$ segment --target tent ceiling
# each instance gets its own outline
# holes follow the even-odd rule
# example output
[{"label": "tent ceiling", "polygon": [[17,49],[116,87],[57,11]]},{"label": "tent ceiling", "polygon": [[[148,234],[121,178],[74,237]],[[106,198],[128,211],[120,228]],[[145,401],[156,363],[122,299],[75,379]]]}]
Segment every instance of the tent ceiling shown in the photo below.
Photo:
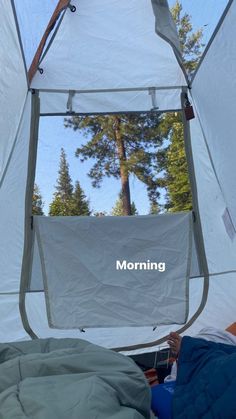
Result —
[{"label": "tent ceiling", "polygon": [[[109,0],[75,1],[76,10],[73,14],[68,7],[51,44],[41,60],[39,66],[43,71],[42,75],[37,71],[30,86],[43,92],[40,97],[43,114],[58,113],[65,113],[69,110],[67,104],[69,91],[73,92],[73,107],[71,111],[85,113],[133,111],[148,111],[155,107],[161,110],[171,110],[180,108],[179,96],[182,86],[186,86],[185,76],[178,62],[171,45],[155,33],[155,26],[159,32],[158,15],[154,15],[158,8],[153,9],[151,0],[136,0],[128,1]],[[173,28],[169,35],[173,37]],[[159,1],[153,2],[159,4]]]}]

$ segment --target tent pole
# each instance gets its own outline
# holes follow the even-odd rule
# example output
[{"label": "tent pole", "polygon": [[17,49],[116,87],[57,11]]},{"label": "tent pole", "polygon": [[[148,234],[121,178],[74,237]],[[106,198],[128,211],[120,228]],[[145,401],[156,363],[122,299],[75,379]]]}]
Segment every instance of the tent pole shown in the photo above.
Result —
[{"label": "tent pole", "polygon": [[28,163],[27,178],[25,200],[25,224],[24,247],[21,276],[19,303],[19,308],[22,321],[24,328],[32,339],[36,339],[37,335],[33,331],[29,323],[26,310],[26,293],[29,288],[32,263],[33,240],[32,217],[32,199],[34,184],[36,164],[39,124],[40,106],[39,95],[38,91],[32,90],[31,117],[30,137],[29,146]]}]

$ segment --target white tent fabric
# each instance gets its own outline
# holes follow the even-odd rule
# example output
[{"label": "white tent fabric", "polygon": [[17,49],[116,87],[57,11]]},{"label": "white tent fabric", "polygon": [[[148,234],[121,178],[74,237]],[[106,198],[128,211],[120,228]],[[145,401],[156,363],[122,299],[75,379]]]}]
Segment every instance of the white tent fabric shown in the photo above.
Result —
[{"label": "white tent fabric", "polygon": [[[155,33],[155,18],[151,1],[143,0],[122,1],[118,0],[93,0],[89,2],[76,0],[72,4],[77,8],[75,13],[67,10],[46,55],[42,60],[39,67],[43,69],[43,74],[36,73],[32,82],[32,88],[48,91],[40,95],[43,114],[58,113],[64,113],[68,110],[65,106],[68,100],[68,94],[70,90],[74,94],[72,111],[80,113],[134,111],[144,111],[152,109],[154,105],[151,98],[149,89],[154,88],[164,90],[156,93],[155,106],[161,109],[180,109],[180,104],[176,95],[176,88],[186,85],[186,80],[182,70],[170,45]],[[98,62],[102,62],[102,68],[98,68]],[[53,100],[53,107],[49,106]],[[174,93],[167,91],[173,89]]]},{"label": "white tent fabric", "polygon": [[[170,326],[158,326],[154,331],[152,327],[133,327],[111,328],[103,328],[85,329],[84,333],[78,330],[58,330],[49,328],[46,312],[44,293],[31,293],[27,295],[26,303],[29,320],[31,325],[34,325],[34,331],[40,337],[76,337],[83,338],[99,345],[111,348],[119,346],[127,346],[141,343],[146,343],[154,341],[177,329],[179,325],[173,324]],[[234,321],[235,305],[235,274],[228,274],[210,278],[210,288],[207,306],[194,324],[185,333],[188,335],[193,336],[206,326],[212,326],[223,330]],[[190,279],[189,299],[190,305],[189,318],[195,313],[200,303],[203,287],[203,283],[201,278]],[[157,345],[153,347],[123,352],[131,354],[154,351],[160,347]]]},{"label": "white tent fabric", "polygon": [[[0,188],[0,217],[1,221],[0,226],[0,262],[1,270],[0,293],[19,292],[19,283],[21,274],[24,240],[25,208],[25,195],[27,178],[28,160],[30,132],[31,108],[31,94],[29,94],[26,103],[23,116],[19,128],[13,152],[3,181]],[[11,120],[10,114],[8,119]]]},{"label": "white tent fabric", "polygon": [[[134,112],[145,112],[157,107],[158,111],[173,110],[181,110],[180,93],[180,89],[171,89],[165,90],[142,88],[142,90],[133,88],[135,90],[125,91],[109,92],[110,91],[96,93],[92,92],[84,93],[74,93],[69,106],[68,107],[69,93],[47,92],[40,92],[41,109],[40,112],[42,116],[47,115],[58,115],[63,114],[66,112],[72,112],[84,114],[89,113],[94,114],[99,113],[103,113]],[[154,92],[154,104],[152,97],[152,92]]]},{"label": "white tent fabric", "polygon": [[[236,195],[233,191],[235,190],[236,175],[235,166],[236,145],[235,122],[236,82],[235,76],[236,66],[236,47],[234,30],[236,17],[236,2],[233,1],[224,20],[206,54],[197,72],[192,85],[192,93],[198,114],[200,118],[202,127],[207,143],[226,207],[228,208],[235,230],[234,235],[236,235]],[[222,216],[224,211],[222,207]]]},{"label": "white tent fabric", "polygon": [[207,257],[209,273],[212,274],[236,270],[236,239],[232,240],[227,233],[222,216],[226,208],[226,203],[219,187],[209,156],[199,121],[197,115],[191,122],[191,140],[194,160],[197,188],[198,201],[200,210],[205,248]]},{"label": "white tent fabric", "polygon": [[[19,127],[14,149],[11,156],[4,179],[0,187],[0,279],[0,325],[0,341],[15,340],[19,340],[28,338],[27,334],[23,328],[19,310],[19,293],[22,263],[24,242],[25,212],[25,196],[27,177],[28,157],[30,133],[31,107],[31,93],[27,99],[24,109],[24,113]],[[11,121],[10,114],[7,121]]]},{"label": "white tent fabric", "polygon": [[114,217],[35,217],[36,235],[39,245],[49,321],[50,326],[60,328],[139,326],[178,323],[182,324],[186,321],[188,310],[188,284],[190,272],[192,248],[192,216],[189,212],[156,216]]},{"label": "white tent fabric", "polygon": [[[0,34],[1,38],[0,49],[0,106],[1,111],[0,116],[1,135],[0,148],[0,184],[13,147],[24,106],[27,92],[27,81],[21,49],[18,40],[18,36],[11,4],[10,1],[1,5],[0,24]],[[10,119],[12,123],[8,123]]]}]

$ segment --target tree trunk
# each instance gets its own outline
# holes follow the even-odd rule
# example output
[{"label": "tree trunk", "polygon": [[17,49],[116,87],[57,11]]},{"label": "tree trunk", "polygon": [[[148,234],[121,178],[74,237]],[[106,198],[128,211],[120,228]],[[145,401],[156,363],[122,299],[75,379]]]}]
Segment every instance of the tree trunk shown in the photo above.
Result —
[{"label": "tree trunk", "polygon": [[124,143],[120,130],[120,119],[117,117],[115,117],[114,128],[115,139],[116,141],[120,166],[120,173],[122,189],[121,188],[122,194],[123,210],[123,214],[126,215],[131,215],[131,204],[130,195],[129,178],[129,174],[126,165],[126,152]]}]

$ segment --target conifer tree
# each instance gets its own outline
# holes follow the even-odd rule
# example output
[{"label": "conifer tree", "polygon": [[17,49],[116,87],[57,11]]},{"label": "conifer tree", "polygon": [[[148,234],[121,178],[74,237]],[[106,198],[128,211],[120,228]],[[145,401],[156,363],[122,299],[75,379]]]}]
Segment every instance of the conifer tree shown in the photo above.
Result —
[{"label": "conifer tree", "polygon": [[151,215],[155,215],[159,214],[160,210],[160,208],[158,204],[159,203],[152,201],[154,202],[151,202],[149,214]]},{"label": "conifer tree", "polygon": [[[115,203],[114,207],[112,208],[111,215],[116,216],[122,216],[126,215],[124,213],[122,197],[122,193],[120,192],[119,196],[116,202]],[[138,215],[138,212],[136,207],[134,201],[132,201],[131,206],[131,215]]]},{"label": "conifer tree", "polygon": [[72,180],[69,173],[69,165],[67,161],[66,154],[63,148],[61,148],[61,151],[59,167],[57,183],[56,187],[56,191],[54,194],[54,198],[52,202],[49,207],[49,216],[69,215],[73,215],[74,204],[73,195],[73,187]]},{"label": "conifer tree", "polygon": [[35,182],[34,187],[32,201],[32,215],[44,215],[43,209],[43,205],[44,205],[42,200],[42,196],[40,192],[40,190],[37,184]]},{"label": "conifer tree", "polygon": [[73,209],[73,215],[81,216],[84,215],[88,216],[92,214],[91,213],[89,206],[89,201],[88,201],[84,192],[80,185],[79,181],[78,180],[75,184],[75,189],[73,195],[74,206]]},{"label": "conifer tree", "polygon": [[149,199],[151,201],[159,196],[158,188],[162,180],[158,180],[158,174],[159,164],[157,158],[157,150],[160,146],[162,141],[158,132],[159,117],[157,113],[153,113],[109,115],[89,116],[75,116],[65,120],[65,126],[78,130],[84,134],[89,140],[76,149],[76,156],[83,162],[89,159],[95,160],[93,165],[88,174],[92,181],[93,187],[100,187],[103,177],[113,177],[121,180],[123,214],[127,215],[131,215],[132,211],[131,206],[131,200],[129,183],[130,173],[135,176],[146,185]]}]

